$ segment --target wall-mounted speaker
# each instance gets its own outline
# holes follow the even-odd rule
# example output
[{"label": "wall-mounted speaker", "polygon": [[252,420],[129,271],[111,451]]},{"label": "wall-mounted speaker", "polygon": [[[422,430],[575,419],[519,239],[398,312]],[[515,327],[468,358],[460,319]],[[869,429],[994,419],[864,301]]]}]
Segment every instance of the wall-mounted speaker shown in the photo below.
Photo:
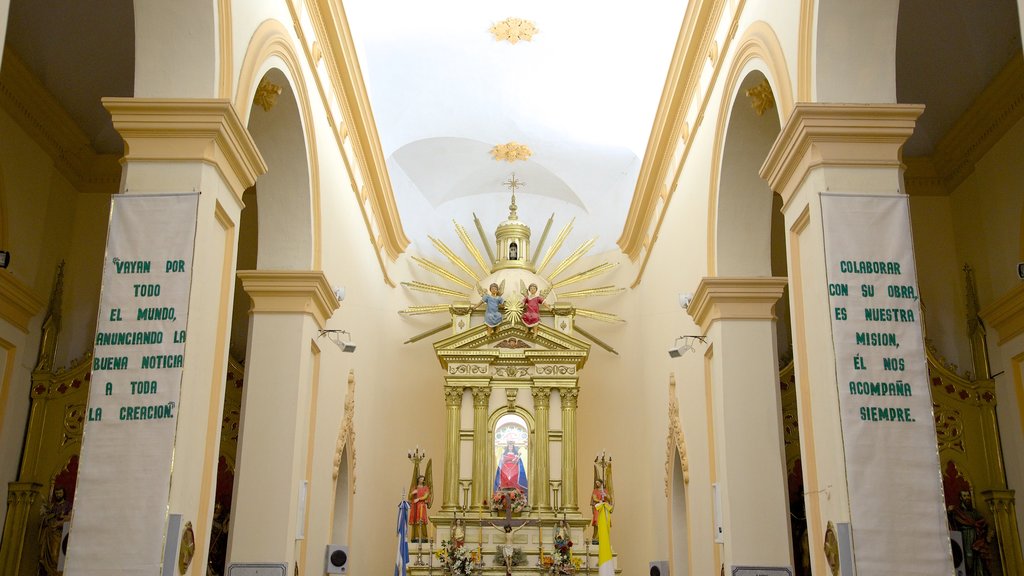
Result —
[{"label": "wall-mounted speaker", "polygon": [[659,561],[651,561],[649,564],[649,576],[669,576],[669,564],[667,560],[663,560]]},{"label": "wall-mounted speaker", "polygon": [[325,572],[328,574],[343,574],[347,573],[347,569],[349,562],[348,547],[343,545],[328,544],[326,548],[325,563]]},{"label": "wall-mounted speaker", "polygon": [[965,559],[965,554],[963,549],[962,534],[958,531],[950,531],[950,541],[953,561],[955,572],[955,576],[966,576]]},{"label": "wall-mounted speaker", "polygon": [[70,522],[63,522],[62,534],[57,565],[58,572],[63,572],[64,570],[65,558],[67,550],[70,526]]}]

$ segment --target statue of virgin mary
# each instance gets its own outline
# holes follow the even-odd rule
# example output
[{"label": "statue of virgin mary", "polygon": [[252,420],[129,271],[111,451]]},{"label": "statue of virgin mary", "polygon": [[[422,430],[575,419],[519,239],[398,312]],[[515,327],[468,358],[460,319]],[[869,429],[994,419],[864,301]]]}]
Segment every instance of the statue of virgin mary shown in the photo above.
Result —
[{"label": "statue of virgin mary", "polygon": [[496,469],[493,491],[498,491],[519,489],[525,498],[528,492],[528,479],[523,462],[520,456],[518,447],[510,440],[507,444]]}]

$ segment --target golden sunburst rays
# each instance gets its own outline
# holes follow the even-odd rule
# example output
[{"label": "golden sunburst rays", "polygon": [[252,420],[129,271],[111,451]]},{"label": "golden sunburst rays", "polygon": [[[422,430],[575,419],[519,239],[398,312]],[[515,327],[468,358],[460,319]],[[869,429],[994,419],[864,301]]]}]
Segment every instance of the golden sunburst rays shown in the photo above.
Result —
[{"label": "golden sunburst rays", "polygon": [[486,251],[488,257],[488,261],[494,262],[496,259],[492,250],[490,242],[489,242],[482,225],[479,219],[475,213],[473,213],[473,217],[475,226]]},{"label": "golden sunburst rays", "polygon": [[576,315],[608,323],[622,323],[625,321],[615,314],[577,307],[575,309]]},{"label": "golden sunburst rays", "polygon": [[491,267],[486,264],[480,252],[472,241],[464,227],[463,227],[453,220],[456,231],[463,244],[473,257],[485,275],[491,274]]},{"label": "golden sunburst rays", "polygon": [[575,298],[585,298],[595,296],[600,296],[617,294],[623,292],[624,288],[609,285],[595,288],[584,289],[568,292],[563,292],[559,294],[559,297],[568,299]]},{"label": "golden sunburst rays", "polygon": [[433,237],[428,236],[428,237],[436,249],[442,253],[451,263],[455,265],[468,275],[472,277],[475,282],[479,282],[480,278],[469,266],[464,260],[456,254],[443,242]]},{"label": "golden sunburst rays", "polygon": [[595,237],[583,243],[560,263],[555,268],[550,274],[548,278],[553,279],[583,256],[593,247],[596,242],[597,238]]},{"label": "golden sunburst rays", "polygon": [[521,322],[523,313],[523,299],[521,295],[516,293],[505,299],[503,317],[505,321],[514,324]]},{"label": "golden sunburst rays", "polygon": [[436,294],[444,296],[449,296],[462,299],[463,300],[468,300],[469,294],[455,290],[438,286],[428,284],[416,281],[401,282],[401,284],[406,287],[413,290]]},{"label": "golden sunburst rays", "polygon": [[450,308],[450,304],[444,304],[426,305],[410,306],[399,313],[410,316],[414,315],[433,314],[444,312],[448,312]]},{"label": "golden sunburst rays", "polygon": [[438,264],[424,258],[414,256],[411,259],[422,267],[452,282],[469,290],[474,290],[473,285]]},{"label": "golden sunburst rays", "polygon": [[605,262],[582,272],[575,274],[557,282],[553,282],[551,286],[553,290],[557,290],[562,287],[598,276],[616,267],[617,263]]},{"label": "golden sunburst rays", "polygon": [[557,251],[558,251],[572,229],[575,219],[574,217],[560,232],[552,245],[545,254],[544,257],[536,269],[537,275],[542,275],[543,270]]}]

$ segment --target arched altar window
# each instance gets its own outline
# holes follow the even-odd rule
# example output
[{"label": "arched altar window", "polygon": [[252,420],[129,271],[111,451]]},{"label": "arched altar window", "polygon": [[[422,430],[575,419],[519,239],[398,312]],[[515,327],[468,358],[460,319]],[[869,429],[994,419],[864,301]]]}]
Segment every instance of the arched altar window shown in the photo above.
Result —
[{"label": "arched altar window", "polygon": [[506,414],[496,422],[493,437],[494,441],[493,450],[496,467],[494,477],[493,490],[519,488],[525,493],[528,488],[528,479],[527,474],[529,459],[529,434],[527,425],[524,419],[516,414]]}]

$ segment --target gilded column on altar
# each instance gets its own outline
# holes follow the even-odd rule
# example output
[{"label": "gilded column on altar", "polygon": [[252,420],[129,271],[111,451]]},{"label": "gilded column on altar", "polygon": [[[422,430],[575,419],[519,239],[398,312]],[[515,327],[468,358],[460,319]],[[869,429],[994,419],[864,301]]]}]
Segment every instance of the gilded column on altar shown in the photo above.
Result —
[{"label": "gilded column on altar", "polygon": [[531,390],[534,402],[536,425],[534,457],[535,467],[535,479],[533,483],[534,505],[538,510],[550,510],[550,498],[549,489],[550,481],[549,458],[549,411],[551,389],[547,387],[538,387]]},{"label": "gilded column on altar", "polygon": [[577,473],[576,468],[576,430],[575,419],[579,389],[560,389],[562,416],[562,492],[563,508],[574,510],[578,509]]},{"label": "gilded column on altar", "polygon": [[461,410],[464,389],[460,386],[446,386],[444,390],[446,407],[446,436],[445,469],[442,510],[451,510],[458,507],[460,462],[459,457]]},{"label": "gilded column on altar", "polygon": [[[24,549],[26,531],[29,524],[29,517],[33,509],[36,498],[43,485],[33,482],[10,482],[8,486],[8,507],[3,534],[5,535],[0,556],[0,571],[4,574],[20,574],[21,566]],[[30,554],[29,558],[38,558],[37,555]]]},{"label": "gilded column on altar", "polygon": [[1020,548],[1016,545],[1019,541],[1019,531],[1016,518],[1014,490],[987,490],[981,493],[991,511],[998,544],[1000,557],[1005,574],[1023,574],[1024,568]]},{"label": "gilded column on altar", "polygon": [[478,507],[489,494],[488,485],[489,474],[487,468],[487,426],[489,401],[491,390],[489,386],[471,388],[474,409],[473,420],[473,466],[472,501],[474,507]]}]

